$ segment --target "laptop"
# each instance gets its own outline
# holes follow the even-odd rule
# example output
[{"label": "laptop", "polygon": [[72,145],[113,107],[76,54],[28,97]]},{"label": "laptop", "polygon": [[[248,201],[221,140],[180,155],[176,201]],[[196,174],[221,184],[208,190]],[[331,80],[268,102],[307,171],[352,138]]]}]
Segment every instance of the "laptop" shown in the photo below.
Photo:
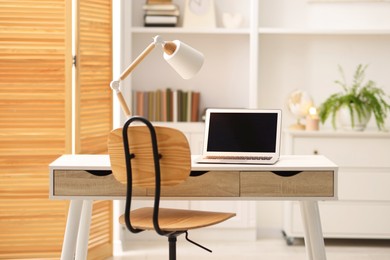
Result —
[{"label": "laptop", "polygon": [[278,161],[280,154],[281,124],[281,110],[237,109],[208,109],[206,112],[204,142],[202,155],[198,158],[197,163],[220,163],[251,164],[273,164]]}]

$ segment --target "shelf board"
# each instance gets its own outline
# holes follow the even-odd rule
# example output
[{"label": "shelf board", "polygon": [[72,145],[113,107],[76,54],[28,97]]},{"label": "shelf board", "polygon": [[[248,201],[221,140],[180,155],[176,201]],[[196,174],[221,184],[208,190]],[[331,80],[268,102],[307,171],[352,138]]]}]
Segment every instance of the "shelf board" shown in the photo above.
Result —
[{"label": "shelf board", "polygon": [[[304,28],[287,28],[265,27],[260,27],[258,30],[259,34],[265,35],[269,34],[270,35],[390,35],[390,29],[346,29]],[[194,28],[172,27],[133,27],[131,30],[132,33],[139,33],[146,34],[151,33],[155,34],[164,33],[187,34],[214,34],[237,35],[250,35],[250,29],[246,28],[231,29],[221,28]]]},{"label": "shelf board", "polygon": [[133,27],[131,30],[132,33],[167,33],[190,34],[230,34],[245,35],[249,35],[250,31],[248,28],[229,29],[223,28],[194,28],[172,27]]},{"label": "shelf board", "polygon": [[390,29],[333,29],[301,28],[285,28],[263,27],[259,27],[259,34],[268,35],[266,34],[285,35],[390,35]]},{"label": "shelf board", "polygon": [[389,132],[379,131],[378,129],[374,128],[369,128],[363,131],[353,131],[339,130],[335,130],[331,128],[327,128],[317,131],[310,131],[294,130],[284,129],[283,132],[297,137],[346,137],[344,138],[353,137],[362,138],[366,137],[371,138],[390,138],[390,134]]}]

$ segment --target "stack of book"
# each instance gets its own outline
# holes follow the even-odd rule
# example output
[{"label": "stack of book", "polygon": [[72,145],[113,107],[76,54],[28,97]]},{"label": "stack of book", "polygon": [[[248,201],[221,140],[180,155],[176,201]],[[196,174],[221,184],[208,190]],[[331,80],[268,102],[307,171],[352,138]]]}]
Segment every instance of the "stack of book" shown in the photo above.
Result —
[{"label": "stack of book", "polygon": [[178,22],[178,18],[180,13],[177,5],[172,3],[172,0],[147,0],[147,1],[143,8],[145,12],[144,21],[144,25],[147,27],[175,27]]},{"label": "stack of book", "polygon": [[172,122],[195,122],[200,121],[199,107],[200,105],[200,92],[193,91],[173,90],[169,88],[162,90],[161,89],[154,91],[141,91],[133,90],[132,95],[132,110],[134,115],[146,117],[149,121]]}]

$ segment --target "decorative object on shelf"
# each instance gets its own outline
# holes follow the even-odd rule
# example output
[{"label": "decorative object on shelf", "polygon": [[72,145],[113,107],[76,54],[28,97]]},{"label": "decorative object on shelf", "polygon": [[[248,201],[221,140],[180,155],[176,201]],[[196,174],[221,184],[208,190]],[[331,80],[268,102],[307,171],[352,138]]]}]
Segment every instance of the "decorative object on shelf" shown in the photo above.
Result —
[{"label": "decorative object on shelf", "polygon": [[306,117],[306,123],[305,130],[310,131],[318,131],[319,129],[319,117],[317,112],[317,108],[313,106],[309,108],[309,112],[307,116]]},{"label": "decorative object on shelf", "polygon": [[304,130],[306,126],[301,123],[301,119],[303,119],[308,115],[310,107],[312,107],[313,103],[312,99],[309,94],[305,91],[301,90],[296,90],[291,93],[290,94],[287,102],[288,108],[292,115],[296,118],[297,122],[289,127],[290,130]]},{"label": "decorative object on shelf", "polygon": [[133,61],[120,76],[118,80],[113,80],[110,85],[117,95],[120,104],[122,109],[126,116],[126,117],[130,117],[131,113],[122,94],[120,90],[120,82],[124,80],[135,68],[139,64],[140,64],[147,55],[153,50],[156,45],[161,45],[164,53],[163,56],[167,62],[182,78],[187,79],[191,78],[198,73],[202,66],[203,65],[204,57],[202,53],[188,45],[182,42],[177,40],[171,41],[164,41],[161,36],[158,35],[153,38],[153,42]]},{"label": "decorative object on shelf", "polygon": [[144,19],[144,27],[176,27],[180,13],[179,9],[177,5],[172,3],[172,0],[147,0],[147,1],[143,8],[145,12]]},{"label": "decorative object on shelf", "polygon": [[319,114],[322,124],[330,117],[332,118],[332,125],[336,130],[336,120],[341,125],[342,129],[347,130],[363,131],[366,127],[366,126],[373,112],[378,130],[385,130],[385,120],[390,110],[389,97],[381,88],[377,87],[375,82],[371,80],[365,81],[365,72],[368,66],[360,64],[357,67],[353,77],[352,85],[348,85],[345,79],[344,72],[340,65],[339,68],[342,79],[341,81],[338,80],[334,82],[342,87],[343,91],[338,93],[333,94],[324,101],[321,105]]},{"label": "decorative object on shelf", "polygon": [[183,27],[188,28],[216,28],[215,8],[213,0],[186,0],[185,7],[183,22]]},{"label": "decorative object on shelf", "polygon": [[225,28],[231,29],[235,29],[239,28],[242,22],[242,14],[240,13],[223,13],[222,16],[222,21]]}]

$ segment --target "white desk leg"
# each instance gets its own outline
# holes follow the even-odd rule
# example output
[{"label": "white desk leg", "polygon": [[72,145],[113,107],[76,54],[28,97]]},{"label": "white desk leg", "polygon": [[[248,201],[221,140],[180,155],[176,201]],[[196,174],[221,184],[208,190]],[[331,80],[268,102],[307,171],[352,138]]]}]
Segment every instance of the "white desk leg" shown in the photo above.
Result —
[{"label": "white desk leg", "polygon": [[319,210],[317,201],[301,201],[300,204],[301,211],[303,223],[304,225],[306,250],[308,259],[313,260],[326,260],[326,255],[324,241],[323,237],[321,224]]},{"label": "white desk leg", "polygon": [[305,205],[304,207],[304,202],[300,201],[300,206],[302,218],[302,222],[304,229],[304,234],[305,246],[307,258],[309,260],[313,260],[313,254],[312,250],[311,241],[309,230],[310,229],[308,223],[309,222],[307,219],[308,214]]},{"label": "white desk leg", "polygon": [[68,216],[66,226],[64,237],[64,239],[61,256],[61,260],[69,260],[74,259],[75,250],[76,246],[77,236],[79,228],[79,222],[83,204],[83,200],[71,200],[68,212]]},{"label": "white desk leg", "polygon": [[88,247],[89,236],[90,226],[92,215],[92,207],[93,201],[91,200],[83,200],[83,205],[80,222],[79,230],[77,238],[77,245],[76,249],[75,260],[83,260],[87,259]]}]

